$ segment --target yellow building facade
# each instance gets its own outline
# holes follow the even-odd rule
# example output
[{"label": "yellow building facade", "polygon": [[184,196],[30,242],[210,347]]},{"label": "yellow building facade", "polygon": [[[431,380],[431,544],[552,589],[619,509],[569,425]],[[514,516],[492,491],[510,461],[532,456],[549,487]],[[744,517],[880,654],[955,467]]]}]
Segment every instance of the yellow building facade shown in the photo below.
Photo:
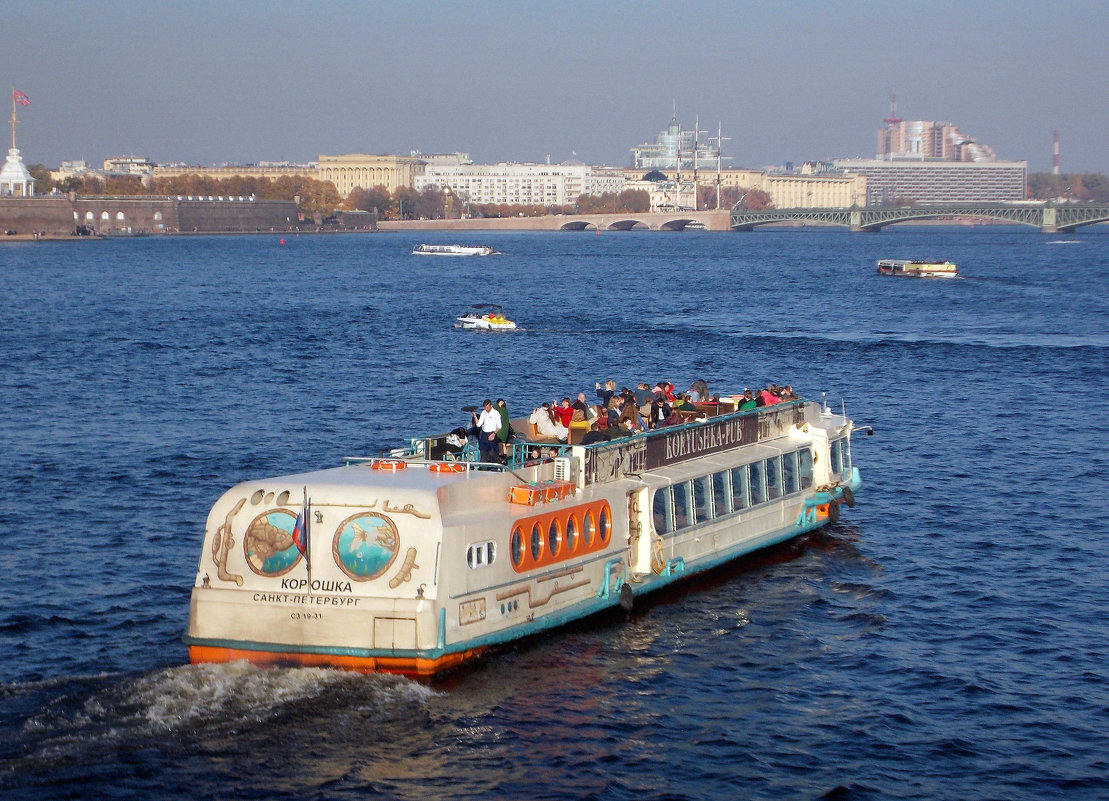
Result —
[{"label": "yellow building facade", "polygon": [[[758,189],[768,194],[775,208],[846,208],[865,205],[867,181],[865,175],[772,173],[750,170],[726,170],[721,172],[721,186],[742,189]],[[712,174],[698,181],[705,185],[715,185],[716,175]]]},{"label": "yellow building facade", "polygon": [[286,176],[301,176],[333,183],[342,198],[346,198],[355,188],[371,189],[382,185],[391,193],[402,187],[411,187],[416,176],[423,174],[425,163],[418,158],[407,156],[346,154],[342,155],[320,155],[317,163],[308,164],[266,164],[215,166],[177,165],[158,165],[153,168],[154,178],[198,175],[222,179],[238,176],[275,179]]},{"label": "yellow building facade", "polygon": [[391,193],[402,187],[412,187],[416,176],[423,174],[425,163],[418,158],[409,156],[348,154],[335,156],[319,155],[316,178],[323,181],[329,181],[335,186],[341,197],[345,198],[356,188],[371,189],[377,186],[383,186]]}]

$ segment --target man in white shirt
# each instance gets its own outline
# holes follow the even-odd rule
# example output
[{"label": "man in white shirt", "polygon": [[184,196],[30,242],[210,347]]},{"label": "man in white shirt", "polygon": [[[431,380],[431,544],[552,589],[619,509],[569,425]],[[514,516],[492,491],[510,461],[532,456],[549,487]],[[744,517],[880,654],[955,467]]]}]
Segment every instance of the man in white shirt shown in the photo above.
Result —
[{"label": "man in white shirt", "polygon": [[494,409],[491,399],[485,399],[480,417],[476,412],[472,413],[478,432],[480,458],[482,462],[499,462],[497,451],[497,433],[502,424],[501,414]]},{"label": "man in white shirt", "polygon": [[568,429],[559,422],[555,421],[552,416],[550,410],[550,404],[544,403],[542,407],[535,409],[529,419],[534,424],[540,436],[557,438],[560,442],[565,442],[568,435]]}]

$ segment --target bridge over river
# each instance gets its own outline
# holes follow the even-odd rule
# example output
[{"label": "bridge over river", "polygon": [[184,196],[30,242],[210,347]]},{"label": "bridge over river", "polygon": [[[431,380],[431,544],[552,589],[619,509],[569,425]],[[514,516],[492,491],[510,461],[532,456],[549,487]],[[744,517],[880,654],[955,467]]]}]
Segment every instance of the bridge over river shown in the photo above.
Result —
[{"label": "bridge over river", "polygon": [[910,206],[875,206],[844,208],[804,208],[753,210],[732,209],[730,229],[749,232],[759,225],[790,223],[846,226],[852,231],[877,231],[889,225],[916,220],[964,218],[992,219],[1038,227],[1045,233],[1068,232],[1082,226],[1109,221],[1109,204],[1012,202],[1008,203],[957,203]]},{"label": "bridge over river", "polygon": [[1109,204],[1077,203],[1018,203],[972,203],[911,206],[875,206],[844,208],[801,208],[761,210],[681,211],[645,213],[622,213],[575,215],[548,215],[536,217],[474,218],[456,220],[425,220],[381,221],[378,226],[383,230],[521,230],[612,231],[645,230],[658,231],[702,230],[719,231],[749,231],[761,225],[779,224],[844,226],[853,231],[877,231],[889,225],[916,220],[966,218],[992,219],[1038,227],[1046,233],[1071,231],[1080,226],[1109,221]]}]

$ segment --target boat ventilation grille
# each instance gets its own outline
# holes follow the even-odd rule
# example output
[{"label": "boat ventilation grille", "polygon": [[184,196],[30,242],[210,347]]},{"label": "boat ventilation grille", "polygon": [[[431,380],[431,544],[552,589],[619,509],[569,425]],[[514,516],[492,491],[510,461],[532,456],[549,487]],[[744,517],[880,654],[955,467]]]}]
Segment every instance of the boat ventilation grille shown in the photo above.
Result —
[{"label": "boat ventilation grille", "polygon": [[554,479],[557,481],[571,481],[575,478],[572,474],[573,467],[571,458],[567,457],[556,457],[554,460]]}]

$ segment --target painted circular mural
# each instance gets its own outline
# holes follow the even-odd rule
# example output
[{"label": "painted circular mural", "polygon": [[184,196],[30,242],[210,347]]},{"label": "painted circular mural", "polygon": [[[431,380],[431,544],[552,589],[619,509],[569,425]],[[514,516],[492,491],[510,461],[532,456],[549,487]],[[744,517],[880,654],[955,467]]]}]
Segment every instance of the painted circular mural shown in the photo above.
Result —
[{"label": "painted circular mural", "polygon": [[292,512],[281,509],[268,511],[256,517],[247,528],[243,541],[243,546],[246,559],[250,567],[255,573],[265,576],[276,576],[285,574],[303,557],[292,538],[296,517]]},{"label": "painted circular mural", "polygon": [[363,512],[347,518],[337,530],[333,540],[333,554],[335,561],[345,573],[353,579],[361,581],[372,580],[386,571],[395,559],[399,550],[399,538],[397,529],[393,521],[383,514],[371,512]]}]

